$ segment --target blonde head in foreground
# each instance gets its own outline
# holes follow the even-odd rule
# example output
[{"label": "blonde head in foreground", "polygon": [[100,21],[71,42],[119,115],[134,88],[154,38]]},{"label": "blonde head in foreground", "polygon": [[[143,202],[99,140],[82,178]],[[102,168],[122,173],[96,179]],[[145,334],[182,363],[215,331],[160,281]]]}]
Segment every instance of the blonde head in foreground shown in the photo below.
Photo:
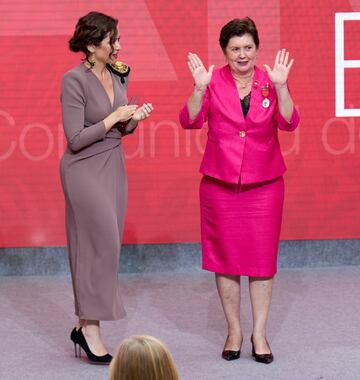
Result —
[{"label": "blonde head in foreground", "polygon": [[164,344],[156,338],[149,336],[133,336],[124,340],[120,345],[115,356],[112,361],[110,367],[110,380],[179,380],[178,372],[171,354]]}]

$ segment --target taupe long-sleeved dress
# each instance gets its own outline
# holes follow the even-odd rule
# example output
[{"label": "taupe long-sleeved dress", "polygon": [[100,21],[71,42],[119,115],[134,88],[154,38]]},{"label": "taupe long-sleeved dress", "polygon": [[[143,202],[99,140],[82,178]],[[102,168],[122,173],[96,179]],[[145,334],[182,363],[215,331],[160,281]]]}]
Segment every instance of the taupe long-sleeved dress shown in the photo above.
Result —
[{"label": "taupe long-sleeved dress", "polygon": [[127,97],[126,93],[127,77],[123,84],[120,77],[111,73],[114,91],[114,104],[112,105],[103,85],[91,70],[81,64],[64,75],[62,83],[62,92],[61,97],[63,124],[68,146],[61,160],[60,171],[66,206],[66,227],[69,257],[75,301],[75,313],[80,319],[95,320],[116,320],[126,315],[121,300],[118,279],[119,259],[127,198],[127,180],[124,162],[124,155],[121,144],[121,131],[113,127],[107,134],[102,120],[119,106],[127,104]]}]

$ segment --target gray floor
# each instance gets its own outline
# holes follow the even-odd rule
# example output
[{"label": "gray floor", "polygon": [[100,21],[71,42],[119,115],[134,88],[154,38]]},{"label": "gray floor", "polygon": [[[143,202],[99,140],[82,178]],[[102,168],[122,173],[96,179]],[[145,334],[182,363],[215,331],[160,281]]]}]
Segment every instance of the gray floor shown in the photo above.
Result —
[{"label": "gray floor", "polygon": [[[172,351],[182,379],[187,380],[247,379],[326,380],[360,380],[360,291],[360,266],[347,267],[288,269],[279,271],[272,306],[268,334],[276,360],[268,366],[253,362],[250,355],[250,343],[251,319],[246,279],[243,279],[242,320],[246,334],[240,360],[233,362],[226,362],[219,357],[226,334],[225,324],[211,273],[178,274],[170,273],[123,275],[124,301],[128,314],[122,321],[103,323],[104,337],[112,353],[123,338],[130,335],[146,333],[161,338]],[[93,366],[74,358],[72,345],[68,336],[74,320],[72,313],[73,305],[69,276],[10,277],[0,277],[0,380],[15,379],[107,379],[108,368]]]}]

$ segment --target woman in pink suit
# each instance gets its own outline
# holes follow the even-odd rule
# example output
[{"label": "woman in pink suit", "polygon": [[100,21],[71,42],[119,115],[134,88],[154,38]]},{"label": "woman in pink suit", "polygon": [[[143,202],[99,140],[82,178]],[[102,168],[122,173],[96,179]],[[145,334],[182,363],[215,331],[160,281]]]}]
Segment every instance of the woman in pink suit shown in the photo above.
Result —
[{"label": "woman in pink suit", "polygon": [[207,71],[197,54],[188,53],[188,65],[194,80],[194,91],[180,113],[180,123],[185,128],[200,128],[208,120],[208,139],[200,170],[203,175],[200,187],[201,227],[203,269],[215,272],[216,284],[228,326],[228,334],[222,354],[223,359],[230,360],[239,359],[243,336],[240,320],[240,276],[248,276],[253,318],[253,328],[251,338],[253,356],[256,361],[268,364],[273,361],[273,355],[266,338],[266,330],[274,276],[277,270],[277,257],[284,196],[284,186],[283,175],[286,169],[278,141],[278,129],[293,131],[299,124],[299,114],[295,108],[287,86],[287,79],[294,61],[289,59],[289,54],[284,48],[277,53],[273,68],[265,65],[266,72],[255,65],[259,44],[258,33],[254,22],[249,18],[232,20],[221,29],[220,44],[228,65],[215,70],[212,65]]}]

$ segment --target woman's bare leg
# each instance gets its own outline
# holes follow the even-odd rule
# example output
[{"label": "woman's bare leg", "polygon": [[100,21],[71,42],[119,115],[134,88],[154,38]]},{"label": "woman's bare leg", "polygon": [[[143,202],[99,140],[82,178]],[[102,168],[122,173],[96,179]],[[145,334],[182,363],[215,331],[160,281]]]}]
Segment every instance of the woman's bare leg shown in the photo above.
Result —
[{"label": "woman's bare leg", "polygon": [[103,343],[102,340],[100,328],[100,321],[96,320],[86,320],[82,330],[89,348],[94,355],[101,356],[106,355],[108,352]]},{"label": "woman's bare leg", "polygon": [[76,330],[78,330],[85,325],[86,321],[87,320],[81,319],[79,318],[76,324]]}]

